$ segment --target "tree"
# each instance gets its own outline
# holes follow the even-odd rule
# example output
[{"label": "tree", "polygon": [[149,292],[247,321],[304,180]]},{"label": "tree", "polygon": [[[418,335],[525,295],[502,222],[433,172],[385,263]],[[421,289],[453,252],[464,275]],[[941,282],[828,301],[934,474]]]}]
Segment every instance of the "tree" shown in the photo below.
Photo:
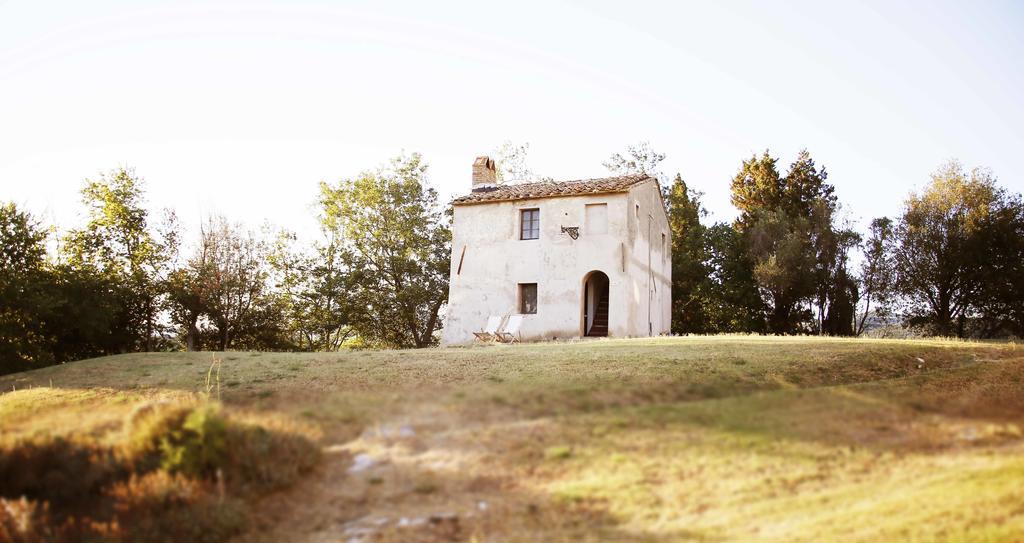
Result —
[{"label": "tree", "polygon": [[516,144],[511,141],[506,141],[492,152],[495,158],[497,182],[501,183],[508,181],[533,181],[538,178],[526,163],[529,150],[529,143]]},{"label": "tree", "polygon": [[823,199],[818,199],[811,212],[810,221],[811,228],[810,233],[811,245],[814,252],[815,301],[817,318],[817,330],[820,335],[849,336],[854,335],[855,307],[859,295],[857,282],[848,269],[849,253],[861,242],[861,236],[848,226],[841,227],[837,225],[834,216],[838,209],[838,204],[830,205]]},{"label": "tree", "polygon": [[747,255],[747,244],[742,234],[732,224],[718,223],[707,229],[705,243],[708,258],[707,265],[710,274],[706,290],[701,290],[702,304],[707,319],[706,331],[710,333],[749,332],[766,332],[765,309],[755,278],[753,266]]},{"label": "tree", "polygon": [[120,286],[91,267],[73,266],[63,262],[51,262],[46,255],[47,231],[28,213],[11,204],[0,205],[0,373],[26,370],[61,362],[116,352],[123,349],[125,338],[118,327],[124,312],[121,304]]},{"label": "tree", "polygon": [[660,163],[665,159],[665,155],[657,152],[650,146],[649,142],[643,141],[638,144],[628,146],[625,153],[614,153],[603,165],[611,172],[618,175],[645,174],[658,179],[663,184],[665,175],[660,170]]},{"label": "tree", "polygon": [[[832,186],[828,184],[826,168],[818,168],[805,149],[790,166],[786,176],[779,175],[777,161],[767,151],[744,162],[731,183],[732,203],[741,211],[735,226],[747,241],[747,255],[769,314],[766,322],[773,333],[792,333],[801,331],[812,315],[805,305],[813,301],[818,314],[817,331],[824,334],[826,316],[833,301],[845,306],[849,305],[852,294],[845,267],[846,256],[855,236],[853,232],[837,230],[833,221],[839,206]],[[840,313],[838,305],[832,320],[835,329],[843,332],[852,327],[852,313],[849,326],[839,325],[837,319]]]},{"label": "tree", "polygon": [[123,305],[128,298],[124,294],[124,288],[117,280],[93,267],[59,262],[53,267],[54,287],[52,293],[55,305],[47,324],[48,335],[52,338],[53,362],[63,362],[123,352],[133,339],[123,326],[126,310]]},{"label": "tree", "polygon": [[332,185],[321,183],[321,220],[325,230],[334,233],[341,242],[342,258],[350,274],[348,288],[351,324],[361,338],[372,344],[401,347],[425,347],[436,343],[434,332],[441,328],[439,313],[447,299],[451,236],[448,219],[439,206],[437,192],[427,184],[427,165],[418,153],[395,157],[388,165]]},{"label": "tree", "polygon": [[908,316],[911,322],[925,325],[932,333],[945,336],[954,335],[964,337],[968,318],[981,302],[986,266],[981,265],[989,254],[986,246],[990,240],[992,218],[1005,206],[1006,194],[997,187],[990,172],[978,168],[967,173],[959,162],[951,161],[937,169],[930,182],[921,193],[912,193],[905,203],[902,216],[896,229],[895,265],[897,273],[897,287],[910,305]]},{"label": "tree", "polygon": [[688,188],[681,176],[677,174],[672,184],[666,191],[666,203],[672,242],[672,332],[677,333],[701,333],[707,331],[707,318],[704,306],[710,273],[706,262],[708,258],[705,249],[705,227],[700,223],[700,219],[705,213],[700,202],[700,194]]},{"label": "tree", "polygon": [[982,319],[980,335],[990,337],[1008,333],[1024,339],[1024,203],[1020,194],[1004,196],[997,207],[991,211],[986,227],[984,267],[980,270],[983,275],[982,289],[978,309]]},{"label": "tree", "polygon": [[[266,304],[268,271],[264,263],[268,260],[268,245],[251,231],[244,231],[239,225],[230,223],[222,216],[209,218],[201,231],[199,252],[205,260],[199,267],[201,288],[206,297],[206,312],[216,331],[216,347],[222,351],[231,348],[236,336],[255,336],[251,329],[258,327],[255,323],[265,320],[259,318]],[[249,347],[262,347],[250,343]]]},{"label": "tree", "polygon": [[818,169],[807,150],[802,150],[790,167],[786,176],[781,176],[776,166],[778,159],[772,157],[768,151],[743,162],[740,170],[731,182],[732,204],[742,212],[738,222],[746,229],[760,211],[777,209],[791,217],[810,217],[816,205],[834,210],[837,202],[833,187],[827,183],[827,172],[825,167]]},{"label": "tree", "polygon": [[308,254],[295,247],[296,238],[294,234],[282,232],[279,236],[270,260],[276,274],[288,323],[288,332],[299,349],[310,351],[336,351],[354,333],[348,323],[348,272],[342,260],[342,248],[334,231],[324,231],[324,239],[314,245],[312,254]]},{"label": "tree", "polygon": [[874,219],[871,223],[868,237],[862,246],[863,258],[858,277],[860,310],[854,330],[855,335],[863,334],[870,314],[886,316],[888,306],[892,299],[895,274],[892,252],[894,229],[892,220],[884,217]]},{"label": "tree", "polygon": [[121,350],[153,350],[158,329],[158,316],[161,306],[160,297],[162,290],[161,284],[169,270],[170,255],[176,251],[176,238],[173,214],[168,213],[164,231],[159,231],[150,224],[148,211],[144,207],[143,181],[131,169],[121,168],[102,175],[98,180],[88,181],[82,191],[82,202],[86,205],[88,220],[84,228],[72,231],[67,238],[65,247],[69,264],[77,268],[92,270],[104,277],[106,281],[118,286],[116,294],[120,299],[121,313],[119,326],[125,335]]},{"label": "tree", "polygon": [[768,309],[768,326],[771,333],[788,334],[800,331],[800,326],[810,318],[810,312],[801,307],[803,301],[809,300],[815,291],[814,268],[815,260],[809,233],[810,227],[808,218],[802,217],[793,217],[780,209],[760,211],[752,224],[744,233],[747,241],[748,253],[753,263],[754,277]]},{"label": "tree", "polygon": [[199,323],[201,317],[209,311],[210,294],[207,290],[207,284],[208,271],[206,259],[201,257],[189,262],[186,266],[176,269],[169,275],[166,285],[168,298],[167,305],[171,321],[183,329],[185,337],[185,347],[187,351],[193,351],[197,349],[197,342],[200,336]]},{"label": "tree", "polygon": [[12,203],[0,204],[0,374],[31,368],[52,363],[52,339],[48,334],[46,323],[54,312],[56,300],[52,296],[53,279],[47,267],[45,245],[48,235],[45,229],[28,213],[20,210]]}]

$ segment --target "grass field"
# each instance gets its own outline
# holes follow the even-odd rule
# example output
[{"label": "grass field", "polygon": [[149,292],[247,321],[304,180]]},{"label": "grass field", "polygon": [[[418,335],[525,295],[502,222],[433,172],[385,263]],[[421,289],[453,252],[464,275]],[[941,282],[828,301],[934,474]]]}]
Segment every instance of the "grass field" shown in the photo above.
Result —
[{"label": "grass field", "polygon": [[[251,519],[242,541],[614,540],[625,541],[1023,541],[1024,533],[1024,346],[944,341],[859,340],[722,336],[396,351],[359,351],[332,354],[228,353],[172,353],[115,355],[0,378],[0,444],[55,435],[72,435],[104,444],[123,439],[122,425],[141,401],[189,401],[205,390],[212,359],[220,358],[219,395],[225,411],[235,417],[299,429],[324,451],[314,470],[283,490],[246,497]],[[215,375],[209,390],[217,398]]]}]

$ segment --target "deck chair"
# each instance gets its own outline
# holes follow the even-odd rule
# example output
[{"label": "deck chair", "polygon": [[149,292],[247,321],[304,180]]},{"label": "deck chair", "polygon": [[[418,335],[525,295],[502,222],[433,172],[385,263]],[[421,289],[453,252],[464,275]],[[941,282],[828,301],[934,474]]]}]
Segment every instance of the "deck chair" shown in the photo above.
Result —
[{"label": "deck chair", "polygon": [[523,315],[511,315],[508,319],[504,328],[496,334],[497,341],[505,343],[513,343],[520,342],[521,338],[520,332],[520,328],[523,321]]},{"label": "deck chair", "polygon": [[487,323],[483,330],[478,332],[473,332],[474,336],[481,341],[488,341],[498,339],[498,332],[504,320],[501,316],[493,315],[488,318]]}]

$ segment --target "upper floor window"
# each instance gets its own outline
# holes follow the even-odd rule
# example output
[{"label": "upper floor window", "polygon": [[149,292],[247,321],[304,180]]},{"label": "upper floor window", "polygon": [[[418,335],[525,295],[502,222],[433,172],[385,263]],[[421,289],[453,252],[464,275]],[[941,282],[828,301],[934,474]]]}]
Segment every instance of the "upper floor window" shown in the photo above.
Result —
[{"label": "upper floor window", "polygon": [[539,239],[540,225],[540,214],[539,209],[526,209],[521,210],[520,225],[520,240],[528,240]]},{"label": "upper floor window", "polygon": [[606,234],[608,229],[607,210],[607,203],[600,203],[598,204],[585,204],[585,233],[589,235],[594,234]]}]

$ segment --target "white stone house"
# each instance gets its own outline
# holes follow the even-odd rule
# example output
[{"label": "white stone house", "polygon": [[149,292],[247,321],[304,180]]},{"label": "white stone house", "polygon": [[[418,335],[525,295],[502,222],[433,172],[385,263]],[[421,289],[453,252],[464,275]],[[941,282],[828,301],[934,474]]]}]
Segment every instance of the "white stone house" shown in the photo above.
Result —
[{"label": "white stone house", "polygon": [[593,336],[634,337],[667,334],[671,326],[671,241],[667,215],[657,180],[644,174],[575,181],[498,184],[493,159],[479,156],[473,164],[472,193],[455,199],[449,300],[442,344],[472,343],[475,333],[483,329],[490,315],[524,315],[520,333],[523,341]]}]

